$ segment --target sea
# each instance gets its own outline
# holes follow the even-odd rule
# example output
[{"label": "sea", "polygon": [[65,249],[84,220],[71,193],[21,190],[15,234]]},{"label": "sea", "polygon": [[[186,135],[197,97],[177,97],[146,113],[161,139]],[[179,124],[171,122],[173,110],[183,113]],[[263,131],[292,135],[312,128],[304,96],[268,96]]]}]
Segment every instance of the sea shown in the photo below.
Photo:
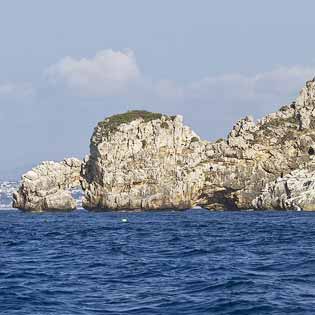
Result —
[{"label": "sea", "polygon": [[252,315],[267,314],[315,314],[315,212],[249,211],[230,211],[214,212],[198,209],[183,211],[122,212],[90,212],[82,210],[66,213],[28,213],[12,210],[0,210],[0,315],[36,315],[149,314],[177,315],[210,314]]}]

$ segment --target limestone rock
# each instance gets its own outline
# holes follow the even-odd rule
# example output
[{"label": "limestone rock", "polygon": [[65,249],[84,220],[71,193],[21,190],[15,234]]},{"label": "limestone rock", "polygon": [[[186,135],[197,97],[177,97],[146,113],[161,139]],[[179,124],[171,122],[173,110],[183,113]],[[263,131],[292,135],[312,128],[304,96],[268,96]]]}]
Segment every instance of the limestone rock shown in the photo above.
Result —
[{"label": "limestone rock", "polygon": [[188,127],[183,125],[181,116],[171,116],[141,111],[135,111],[111,117],[98,124],[91,139],[90,149],[91,153],[89,159],[86,163],[83,174],[85,179],[82,184],[85,194],[83,202],[84,207],[90,209],[182,209],[190,208],[198,204],[198,199],[202,193],[205,177],[205,171],[208,166],[205,151],[207,142],[202,140]]},{"label": "limestone rock", "polygon": [[[315,79],[307,82],[295,101],[268,115],[255,123],[253,118],[247,116],[236,123],[226,139],[220,139],[215,142],[204,141],[185,124],[181,116],[170,116],[142,111],[133,111],[109,117],[97,125],[92,136],[90,146],[90,154],[83,163],[66,160],[60,163],[47,162],[27,173],[23,176],[21,188],[14,196],[14,206],[25,209],[36,210],[67,208],[72,207],[72,201],[65,191],[79,181],[81,170],[81,183],[84,193],[83,206],[88,209],[111,209],[115,210],[150,209],[183,209],[198,206],[213,210],[236,209],[250,209],[254,200],[255,207],[294,207],[290,197],[286,197],[284,205],[273,199],[279,196],[271,191],[262,197],[260,195],[269,189],[267,185],[299,169],[309,169],[315,155]],[[310,207],[301,201],[297,207]],[[283,187],[279,184],[277,188],[283,196]],[[297,177],[296,182],[303,181],[301,177]],[[298,192],[298,188],[293,189]]]},{"label": "limestone rock", "polygon": [[253,207],[256,209],[271,209],[294,210],[315,210],[315,171],[306,169],[298,169],[283,177],[284,178],[279,177],[273,182],[268,184],[262,194],[253,200]]},{"label": "limestone rock", "polygon": [[85,190],[84,207],[91,209],[154,209],[171,208],[180,209],[198,206],[210,209],[248,209],[252,207],[252,202],[262,191],[266,184],[308,163],[315,152],[315,123],[315,81],[307,82],[296,101],[281,108],[278,112],[268,115],[256,123],[250,116],[241,120],[234,126],[227,139],[221,139],[213,143],[203,141],[188,127],[183,125],[181,116],[171,117],[160,114],[135,111],[111,117],[98,124],[91,139],[90,155],[83,172],[83,189]]},{"label": "limestone rock", "polygon": [[25,210],[33,211],[56,210],[71,210],[76,208],[76,203],[69,192],[67,190],[80,185],[80,174],[82,165],[82,161],[74,158],[69,158],[59,163],[50,161],[43,162],[38,166],[29,171],[21,177],[21,184],[17,192],[13,193],[13,207]]},{"label": "limestone rock", "polygon": [[208,196],[208,201],[202,206],[212,209],[250,209],[255,198],[260,195],[268,183],[299,168],[306,168],[313,159],[315,152],[315,114],[315,83],[313,79],[307,82],[296,101],[282,108],[277,112],[268,115],[255,124],[251,118],[247,117],[236,124],[230,133],[226,141],[221,141],[207,146],[212,167],[212,173],[207,173],[207,179],[203,191],[204,195]]}]

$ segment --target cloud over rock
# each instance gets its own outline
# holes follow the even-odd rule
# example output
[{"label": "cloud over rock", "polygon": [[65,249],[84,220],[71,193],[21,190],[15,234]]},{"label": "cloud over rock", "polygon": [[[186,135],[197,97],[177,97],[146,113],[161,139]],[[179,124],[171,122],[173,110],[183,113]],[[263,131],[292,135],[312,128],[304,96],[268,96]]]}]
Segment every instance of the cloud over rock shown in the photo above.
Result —
[{"label": "cloud over rock", "polygon": [[65,57],[55,64],[51,66],[46,70],[46,76],[55,83],[62,82],[68,87],[84,95],[95,96],[101,96],[114,95],[123,92],[129,85],[131,83],[140,77],[140,72],[133,51],[129,50],[125,51],[114,51],[110,49],[98,51],[93,58],[86,58],[76,59],[72,57]]}]

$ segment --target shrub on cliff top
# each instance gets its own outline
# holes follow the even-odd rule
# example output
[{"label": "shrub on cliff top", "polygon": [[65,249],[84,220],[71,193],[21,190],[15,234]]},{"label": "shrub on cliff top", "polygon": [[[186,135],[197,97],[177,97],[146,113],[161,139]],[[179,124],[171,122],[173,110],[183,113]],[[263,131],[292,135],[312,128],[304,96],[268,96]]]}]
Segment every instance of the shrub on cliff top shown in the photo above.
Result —
[{"label": "shrub on cliff top", "polygon": [[159,119],[163,116],[164,116],[170,119],[174,119],[174,117],[172,116],[167,116],[160,113],[148,112],[149,111],[139,110],[134,110],[121,114],[114,115],[112,116],[107,118],[103,121],[98,124],[102,129],[105,135],[108,135],[108,133],[116,130],[118,126],[124,123],[129,123],[137,119],[141,118],[145,121],[143,122],[148,122],[154,120]]}]

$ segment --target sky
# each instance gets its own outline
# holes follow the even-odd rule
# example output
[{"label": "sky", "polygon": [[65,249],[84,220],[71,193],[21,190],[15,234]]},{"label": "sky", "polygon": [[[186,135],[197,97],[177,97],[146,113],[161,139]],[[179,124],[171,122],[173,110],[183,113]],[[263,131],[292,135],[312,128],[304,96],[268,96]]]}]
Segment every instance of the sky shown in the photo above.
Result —
[{"label": "sky", "polygon": [[210,140],[226,136],[237,120],[249,114],[258,119],[295,99],[305,82],[315,76],[315,43],[314,39],[315,19],[315,0],[266,0],[262,1],[248,0],[132,0],[66,0],[43,1],[39,0],[0,0],[0,132],[1,138],[0,179],[18,179],[22,173],[44,160],[59,160],[72,156],[83,158],[89,151],[89,140],[97,122],[113,114],[135,109],[141,109],[170,114],[180,114],[184,116],[184,122],[190,126],[203,138]]}]

